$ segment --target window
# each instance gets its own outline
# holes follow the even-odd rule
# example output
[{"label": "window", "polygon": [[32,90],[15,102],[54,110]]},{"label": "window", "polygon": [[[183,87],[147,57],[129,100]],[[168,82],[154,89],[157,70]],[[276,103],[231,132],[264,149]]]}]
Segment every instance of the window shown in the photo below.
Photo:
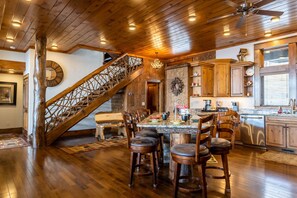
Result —
[{"label": "window", "polygon": [[281,47],[273,49],[264,49],[264,67],[278,66],[283,65],[288,65],[289,63],[288,50],[288,46],[283,46],[285,47]]},{"label": "window", "polygon": [[278,106],[283,105],[288,105],[289,97],[289,74],[277,74],[275,75],[267,75],[262,77],[263,90],[262,95],[263,102],[261,103],[265,106],[269,106],[278,105]]},{"label": "window", "polygon": [[289,63],[288,50],[288,45],[284,46],[278,47],[271,49],[263,49],[264,59],[264,67],[261,71],[261,106],[273,106],[288,105],[289,97],[290,93],[289,92],[289,71],[287,67]]}]

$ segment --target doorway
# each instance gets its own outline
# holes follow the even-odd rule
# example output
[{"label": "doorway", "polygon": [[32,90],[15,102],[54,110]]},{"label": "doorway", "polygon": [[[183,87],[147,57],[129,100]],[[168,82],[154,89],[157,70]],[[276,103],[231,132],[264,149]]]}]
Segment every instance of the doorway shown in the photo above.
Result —
[{"label": "doorway", "polygon": [[162,111],[162,98],[160,97],[161,89],[161,85],[160,81],[149,81],[147,82],[146,97],[146,108],[150,110],[151,113],[158,112]]}]

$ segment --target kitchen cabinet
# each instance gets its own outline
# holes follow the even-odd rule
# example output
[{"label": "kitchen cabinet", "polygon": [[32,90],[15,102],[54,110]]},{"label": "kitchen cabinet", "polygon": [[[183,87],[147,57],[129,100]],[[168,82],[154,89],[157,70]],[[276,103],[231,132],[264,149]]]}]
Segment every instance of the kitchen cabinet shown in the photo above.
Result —
[{"label": "kitchen cabinet", "polygon": [[189,74],[190,78],[189,82],[190,84],[190,88],[189,95],[192,97],[209,96],[213,96],[214,82],[214,76],[213,78],[214,69],[212,64],[204,63],[198,63],[192,62],[189,70]]},{"label": "kitchen cabinet", "polygon": [[214,60],[207,61],[213,64],[214,64],[214,96],[219,97],[227,97],[231,95],[231,91],[230,64],[236,61],[232,59],[214,59]]},{"label": "kitchen cabinet", "polygon": [[281,116],[267,116],[266,119],[266,142],[267,146],[272,146],[282,148],[282,149],[295,150],[297,149],[297,117],[289,116],[285,117]]},{"label": "kitchen cabinet", "polygon": [[244,96],[248,97],[253,95],[253,82],[254,82],[253,78],[254,74],[254,66],[253,68],[254,63],[249,61],[241,61],[243,62],[239,62],[231,64],[231,96]]}]

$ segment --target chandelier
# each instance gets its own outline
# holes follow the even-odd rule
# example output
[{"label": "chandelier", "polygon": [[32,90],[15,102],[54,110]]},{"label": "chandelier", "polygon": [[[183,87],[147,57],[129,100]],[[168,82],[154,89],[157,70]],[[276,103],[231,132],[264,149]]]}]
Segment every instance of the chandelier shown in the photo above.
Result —
[{"label": "chandelier", "polygon": [[158,69],[162,67],[163,65],[163,64],[158,58],[158,52],[155,52],[156,56],[156,57],[152,63],[151,61],[151,65],[154,69]]}]

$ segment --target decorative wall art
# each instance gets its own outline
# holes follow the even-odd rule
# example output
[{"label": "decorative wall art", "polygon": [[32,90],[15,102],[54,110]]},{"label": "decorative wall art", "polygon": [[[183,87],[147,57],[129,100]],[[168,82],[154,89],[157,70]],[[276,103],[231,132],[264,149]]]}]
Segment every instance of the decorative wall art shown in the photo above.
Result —
[{"label": "decorative wall art", "polygon": [[17,83],[9,82],[0,82],[0,105],[16,105],[17,89]]},{"label": "decorative wall art", "polygon": [[53,87],[57,85],[62,81],[63,77],[63,71],[60,65],[57,63],[53,61],[47,60],[46,63],[46,83],[47,87]]},{"label": "decorative wall art", "polygon": [[174,95],[177,96],[181,93],[183,92],[184,84],[182,80],[180,79],[181,78],[175,77],[171,83],[171,90]]}]

